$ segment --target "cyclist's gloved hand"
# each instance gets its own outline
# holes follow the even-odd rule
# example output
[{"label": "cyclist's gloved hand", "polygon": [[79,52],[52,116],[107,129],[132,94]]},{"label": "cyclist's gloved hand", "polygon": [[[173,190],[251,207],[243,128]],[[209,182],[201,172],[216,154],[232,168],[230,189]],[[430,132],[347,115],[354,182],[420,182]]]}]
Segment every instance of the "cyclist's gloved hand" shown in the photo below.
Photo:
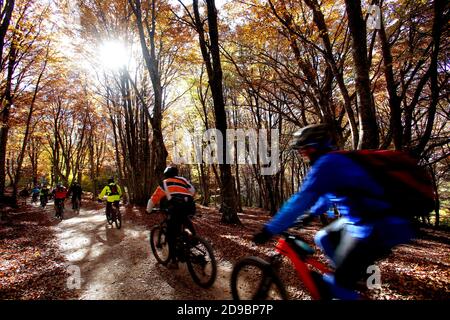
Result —
[{"label": "cyclist's gloved hand", "polygon": [[268,231],[266,227],[263,227],[263,228],[260,232],[256,233],[253,237],[253,242],[257,244],[263,244],[265,243],[271,239],[273,235]]},{"label": "cyclist's gloved hand", "polygon": [[100,199],[96,200],[99,202],[97,203],[102,203],[102,200]]}]

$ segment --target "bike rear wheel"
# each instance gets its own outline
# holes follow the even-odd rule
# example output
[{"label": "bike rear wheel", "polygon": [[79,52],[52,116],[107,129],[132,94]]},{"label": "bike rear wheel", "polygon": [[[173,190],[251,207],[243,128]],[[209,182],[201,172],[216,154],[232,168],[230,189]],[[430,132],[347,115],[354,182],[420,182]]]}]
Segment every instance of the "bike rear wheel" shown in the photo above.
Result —
[{"label": "bike rear wheel", "polygon": [[56,217],[60,220],[62,221],[63,219],[63,209],[61,205],[58,205],[56,208]]},{"label": "bike rear wheel", "polygon": [[233,300],[288,300],[288,295],[283,284],[270,263],[258,257],[247,257],[237,262],[233,269],[230,283]]},{"label": "bike rear wheel", "polygon": [[165,227],[160,225],[156,225],[151,229],[150,234],[150,243],[151,249],[157,261],[165,266],[169,260],[169,245],[168,245],[166,229]]},{"label": "bike rear wheel", "polygon": [[115,219],[114,220],[115,224],[117,229],[120,229],[122,224],[122,219],[120,209],[116,209],[118,208],[114,209],[114,215],[113,215]]},{"label": "bike rear wheel", "polygon": [[216,278],[217,270],[217,265],[212,247],[207,241],[202,238],[195,235],[185,235],[186,239],[186,261],[188,269],[194,282],[203,288],[208,288],[212,286]]}]

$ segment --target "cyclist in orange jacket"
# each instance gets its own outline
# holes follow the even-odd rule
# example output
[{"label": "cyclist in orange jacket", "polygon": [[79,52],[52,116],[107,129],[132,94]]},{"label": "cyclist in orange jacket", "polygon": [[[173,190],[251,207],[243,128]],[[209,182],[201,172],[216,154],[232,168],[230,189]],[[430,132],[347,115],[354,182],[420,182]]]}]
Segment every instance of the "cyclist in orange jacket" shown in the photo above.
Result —
[{"label": "cyclist in orange jacket", "polygon": [[174,254],[175,240],[183,223],[191,230],[194,230],[188,216],[195,214],[195,204],[193,198],[195,193],[195,189],[189,181],[182,177],[178,176],[178,169],[173,166],[168,166],[164,172],[164,178],[165,178],[155,191],[149,200],[147,205],[146,212],[151,213],[152,209],[159,204],[160,206],[167,207],[168,211],[168,221],[167,234],[169,249],[169,263],[167,267],[176,269],[178,265]]}]

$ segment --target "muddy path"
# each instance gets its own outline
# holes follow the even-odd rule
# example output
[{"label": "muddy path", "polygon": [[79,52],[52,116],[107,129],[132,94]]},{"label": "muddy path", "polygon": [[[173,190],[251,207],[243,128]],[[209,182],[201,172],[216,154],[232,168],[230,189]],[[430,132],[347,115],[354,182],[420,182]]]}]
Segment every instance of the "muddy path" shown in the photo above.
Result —
[{"label": "muddy path", "polygon": [[[208,289],[201,288],[193,282],[184,263],[180,263],[178,270],[170,270],[158,264],[150,250],[148,228],[135,223],[124,214],[122,226],[119,230],[107,224],[103,209],[88,205],[81,208],[79,214],[71,210],[70,204],[66,204],[64,220],[58,223],[53,227],[59,242],[60,249],[67,262],[67,266],[77,266],[80,272],[81,280],[81,287],[76,290],[80,299],[96,300],[101,299],[139,299],[162,300],[227,300],[231,299],[229,284],[231,265],[223,261],[218,263],[218,273],[214,285]],[[53,210],[46,210],[48,215],[53,215]]]}]

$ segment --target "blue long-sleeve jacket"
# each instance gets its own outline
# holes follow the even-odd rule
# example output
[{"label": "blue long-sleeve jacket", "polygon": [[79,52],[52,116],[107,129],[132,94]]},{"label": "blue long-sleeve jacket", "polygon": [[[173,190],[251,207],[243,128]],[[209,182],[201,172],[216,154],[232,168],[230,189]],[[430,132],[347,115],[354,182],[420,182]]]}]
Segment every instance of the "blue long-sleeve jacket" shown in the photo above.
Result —
[{"label": "blue long-sleeve jacket", "polygon": [[390,203],[383,200],[384,188],[367,173],[365,169],[344,155],[336,153],[328,153],[317,160],[308,173],[299,192],[293,195],[266,225],[266,229],[272,234],[278,234],[292,226],[296,219],[306,211],[311,209],[311,214],[316,215],[324,212],[330,204],[336,203],[341,214],[353,225],[368,226],[368,228],[358,229],[359,237],[364,237],[368,235],[373,227],[378,223],[390,225],[397,224],[403,225],[408,223],[399,218],[392,220],[380,217],[380,222],[373,222],[369,224],[361,218],[368,215],[375,216],[380,212],[390,208]]}]

